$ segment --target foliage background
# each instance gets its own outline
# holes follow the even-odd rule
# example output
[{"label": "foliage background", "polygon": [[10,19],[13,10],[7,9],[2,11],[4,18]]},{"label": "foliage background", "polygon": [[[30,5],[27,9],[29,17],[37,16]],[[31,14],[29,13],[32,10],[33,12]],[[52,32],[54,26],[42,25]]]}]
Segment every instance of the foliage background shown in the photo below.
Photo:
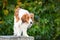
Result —
[{"label": "foliage background", "polygon": [[35,21],[33,25],[29,30],[28,28],[28,33],[30,36],[34,36],[35,38],[35,40],[60,40],[60,0],[0,0],[0,35],[13,35],[13,26],[14,22],[13,24],[14,20],[13,21],[14,17],[13,19],[14,11],[15,7],[19,7],[18,6],[25,9],[30,10],[28,11],[34,13],[35,17],[34,16]]}]

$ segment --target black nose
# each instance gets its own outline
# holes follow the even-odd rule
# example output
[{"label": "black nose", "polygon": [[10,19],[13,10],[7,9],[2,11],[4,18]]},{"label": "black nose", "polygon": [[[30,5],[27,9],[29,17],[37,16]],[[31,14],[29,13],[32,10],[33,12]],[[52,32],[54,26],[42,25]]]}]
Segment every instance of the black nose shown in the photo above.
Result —
[{"label": "black nose", "polygon": [[32,22],[29,23],[32,24]]}]

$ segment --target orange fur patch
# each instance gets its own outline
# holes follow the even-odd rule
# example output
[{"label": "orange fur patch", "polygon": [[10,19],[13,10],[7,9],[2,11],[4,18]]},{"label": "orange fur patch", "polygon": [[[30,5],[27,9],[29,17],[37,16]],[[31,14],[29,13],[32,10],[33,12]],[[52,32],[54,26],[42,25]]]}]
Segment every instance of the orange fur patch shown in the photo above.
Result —
[{"label": "orange fur patch", "polygon": [[20,19],[18,15],[19,13],[19,8],[16,8],[15,11],[14,16],[16,17],[16,21],[17,23]]},{"label": "orange fur patch", "polygon": [[29,15],[28,14],[24,14],[21,19],[22,19],[22,22],[27,22],[28,24],[29,19]]},{"label": "orange fur patch", "polygon": [[32,13],[31,12],[30,16],[33,21],[34,21],[34,14]]},{"label": "orange fur patch", "polygon": [[27,15],[29,14],[24,14],[21,19],[22,19],[22,22],[27,22],[27,24],[30,18],[34,21],[34,14]]}]

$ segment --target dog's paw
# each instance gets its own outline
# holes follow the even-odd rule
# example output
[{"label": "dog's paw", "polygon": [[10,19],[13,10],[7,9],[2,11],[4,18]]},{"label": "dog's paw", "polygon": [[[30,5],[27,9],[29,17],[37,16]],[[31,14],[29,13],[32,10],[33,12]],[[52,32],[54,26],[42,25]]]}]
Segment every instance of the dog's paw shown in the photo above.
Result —
[{"label": "dog's paw", "polygon": [[30,37],[27,35],[22,35],[25,37]]}]

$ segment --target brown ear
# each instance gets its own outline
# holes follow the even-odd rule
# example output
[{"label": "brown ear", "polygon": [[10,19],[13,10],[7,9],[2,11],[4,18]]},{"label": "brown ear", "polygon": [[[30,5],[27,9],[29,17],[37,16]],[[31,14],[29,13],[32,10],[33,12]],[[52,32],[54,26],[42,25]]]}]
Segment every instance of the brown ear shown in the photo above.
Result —
[{"label": "brown ear", "polygon": [[32,19],[33,21],[34,19],[34,14],[32,12],[30,15]]},{"label": "brown ear", "polygon": [[26,14],[21,17],[22,22],[23,22],[27,21],[25,20],[26,18]]},{"label": "brown ear", "polygon": [[18,16],[19,10],[19,8],[16,8],[14,11],[14,16]]},{"label": "brown ear", "polygon": [[15,16],[16,17],[16,21],[17,23],[20,19],[18,15],[19,13],[19,8],[15,9],[14,17]]}]

